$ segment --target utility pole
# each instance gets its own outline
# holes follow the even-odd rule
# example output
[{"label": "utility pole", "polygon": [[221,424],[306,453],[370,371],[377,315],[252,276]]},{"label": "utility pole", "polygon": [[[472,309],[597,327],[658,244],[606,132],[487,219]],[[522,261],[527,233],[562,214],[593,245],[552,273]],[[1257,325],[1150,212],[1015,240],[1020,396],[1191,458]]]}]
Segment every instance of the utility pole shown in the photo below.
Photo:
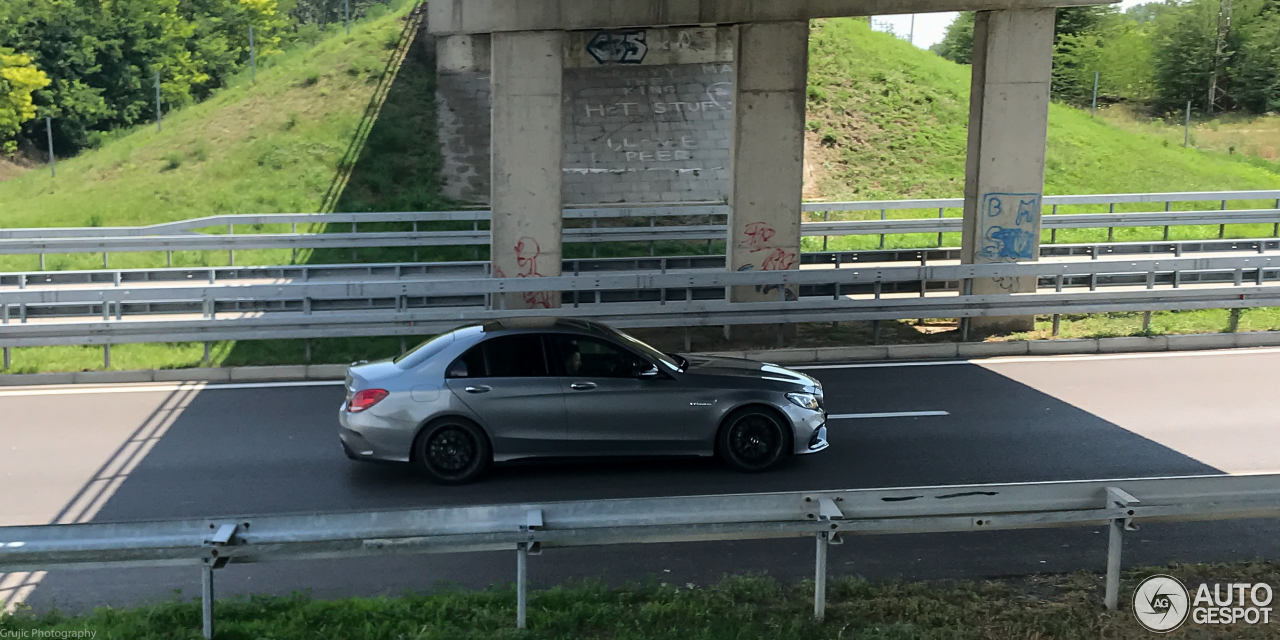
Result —
[{"label": "utility pole", "polygon": [[1189,126],[1191,114],[1191,109],[1192,101],[1187,101],[1186,114],[1184,128],[1184,148],[1188,147],[1189,139]]},{"label": "utility pole", "polygon": [[51,118],[47,115],[46,120],[48,151],[49,162],[51,173],[51,177],[56,177],[56,161],[54,153],[53,144]]},{"label": "utility pole", "polygon": [[1207,114],[1212,115],[1216,101],[1216,86],[1219,73],[1222,66],[1226,47],[1226,42],[1229,36],[1231,24],[1231,15],[1232,9],[1231,0],[1219,0],[1219,10],[1217,18],[1218,24],[1216,32],[1216,38],[1212,72],[1210,80],[1207,109]]},{"label": "utility pole", "polygon": [[351,27],[350,20],[350,0],[344,0],[344,11],[346,26],[346,32],[349,37],[350,34]]},{"label": "utility pole", "polygon": [[249,48],[250,56],[251,78],[251,83],[256,83],[256,58],[254,42],[254,33],[253,26],[249,24]]},{"label": "utility pole", "polygon": [[914,44],[914,32],[915,14],[912,14],[911,17],[909,35],[909,43]]},{"label": "utility pole", "polygon": [[155,71],[155,77],[156,111],[157,121],[157,130],[158,132],[162,131],[162,119],[161,98],[160,75],[159,69]]},{"label": "utility pole", "polygon": [[1100,73],[1101,72],[1095,71],[1095,80],[1093,86],[1093,94],[1091,106],[1091,119],[1094,118],[1096,110],[1099,81]]}]

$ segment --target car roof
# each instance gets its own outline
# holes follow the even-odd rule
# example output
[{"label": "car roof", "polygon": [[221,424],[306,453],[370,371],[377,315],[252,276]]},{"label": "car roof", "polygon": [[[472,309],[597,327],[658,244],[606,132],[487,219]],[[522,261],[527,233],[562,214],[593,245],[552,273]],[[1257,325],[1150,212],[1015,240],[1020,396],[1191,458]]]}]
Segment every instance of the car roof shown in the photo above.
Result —
[{"label": "car roof", "polygon": [[610,329],[602,324],[586,320],[570,318],[534,317],[522,317],[506,318],[481,324],[483,332],[490,333],[512,330],[555,330],[594,334],[604,336],[612,334]]}]

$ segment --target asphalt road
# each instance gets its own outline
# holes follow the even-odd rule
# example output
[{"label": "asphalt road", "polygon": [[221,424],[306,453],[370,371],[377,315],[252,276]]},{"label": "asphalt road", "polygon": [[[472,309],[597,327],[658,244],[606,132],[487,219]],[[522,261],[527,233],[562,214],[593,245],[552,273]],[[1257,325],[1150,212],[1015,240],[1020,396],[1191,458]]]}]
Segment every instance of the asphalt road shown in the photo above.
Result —
[{"label": "asphalt road", "polygon": [[[336,411],[344,396],[340,385],[307,383],[182,388],[162,385],[0,390],[0,525],[145,519],[717,493],[1270,472],[1280,471],[1280,394],[1274,392],[1280,349],[1180,354],[1002,359],[967,362],[874,364],[810,368],[824,382],[830,414],[934,412],[926,416],[846,418],[830,422],[831,449],[763,475],[741,475],[705,460],[515,463],[499,466],[476,485],[438,488],[405,468],[353,463],[341,455],[336,438]],[[1093,529],[849,538],[829,556],[832,574],[914,579],[997,576],[1103,568],[1106,536]],[[785,579],[807,578],[812,572],[812,543],[809,539],[550,550],[529,562],[534,587],[583,578],[708,584],[726,573],[767,572]],[[395,593],[447,583],[473,588],[508,582],[514,578],[514,553],[473,554],[231,566],[218,573],[218,597],[241,593],[281,593],[309,589],[317,597]],[[117,605],[200,594],[196,569],[141,569],[122,571],[99,570],[0,577],[0,596],[23,598],[39,611],[53,607],[74,611],[105,604]],[[1125,565],[1280,557],[1280,540],[1274,520],[1149,526],[1127,537]]]}]

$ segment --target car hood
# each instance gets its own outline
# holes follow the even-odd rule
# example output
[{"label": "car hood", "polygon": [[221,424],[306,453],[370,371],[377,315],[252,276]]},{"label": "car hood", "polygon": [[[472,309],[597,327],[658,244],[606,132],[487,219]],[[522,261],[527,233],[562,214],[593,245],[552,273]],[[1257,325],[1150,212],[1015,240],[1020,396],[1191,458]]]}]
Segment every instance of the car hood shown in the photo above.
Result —
[{"label": "car hood", "polygon": [[705,356],[687,356],[688,364],[686,372],[691,374],[700,375],[747,377],[794,384],[799,386],[820,388],[820,384],[814,379],[806,375],[772,364],[740,358]]}]

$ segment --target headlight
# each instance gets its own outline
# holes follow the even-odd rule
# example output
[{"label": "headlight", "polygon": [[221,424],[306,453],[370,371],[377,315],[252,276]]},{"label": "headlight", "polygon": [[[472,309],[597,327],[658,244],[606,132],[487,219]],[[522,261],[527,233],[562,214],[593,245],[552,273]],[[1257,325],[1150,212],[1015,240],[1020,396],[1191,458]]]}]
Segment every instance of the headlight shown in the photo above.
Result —
[{"label": "headlight", "polygon": [[818,400],[814,395],[806,393],[787,393],[786,396],[792,403],[803,408],[815,411],[820,410],[820,405]]}]

